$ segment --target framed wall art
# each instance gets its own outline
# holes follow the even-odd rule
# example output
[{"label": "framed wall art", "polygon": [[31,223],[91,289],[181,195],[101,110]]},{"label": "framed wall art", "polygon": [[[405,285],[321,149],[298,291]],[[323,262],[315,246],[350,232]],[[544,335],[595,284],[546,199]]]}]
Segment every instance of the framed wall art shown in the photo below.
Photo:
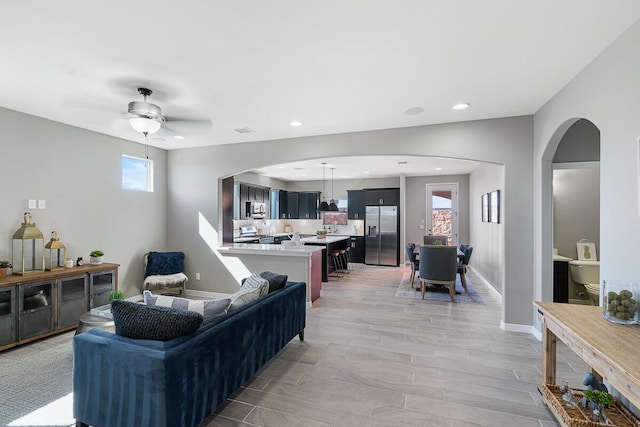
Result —
[{"label": "framed wall art", "polygon": [[491,223],[500,223],[500,190],[496,190],[491,192],[489,196],[489,202],[490,206],[489,219]]},{"label": "framed wall art", "polygon": [[488,193],[481,195],[481,202],[482,218],[482,222],[489,222],[489,193]]}]

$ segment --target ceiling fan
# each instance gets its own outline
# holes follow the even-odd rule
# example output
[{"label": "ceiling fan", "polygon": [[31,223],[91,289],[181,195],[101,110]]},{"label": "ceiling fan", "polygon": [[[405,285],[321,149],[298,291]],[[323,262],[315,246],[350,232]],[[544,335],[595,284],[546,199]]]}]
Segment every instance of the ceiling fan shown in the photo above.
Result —
[{"label": "ceiling fan", "polygon": [[137,92],[144,97],[144,101],[133,101],[128,103],[128,113],[134,116],[130,120],[131,126],[137,131],[143,133],[145,137],[158,131],[166,119],[163,115],[160,107],[147,101],[147,99],[152,93],[151,89],[139,87]]},{"label": "ceiling fan", "polygon": [[153,92],[152,90],[144,87],[138,87],[137,90],[139,94],[143,96],[143,101],[133,101],[128,103],[128,113],[132,116],[129,121],[133,129],[144,134],[146,136],[159,131],[162,127],[171,133],[176,133],[165,125],[167,123],[176,124],[181,122],[188,124],[192,127],[197,125],[207,127],[211,127],[211,120],[203,118],[186,118],[170,117],[163,115],[161,108],[159,106],[147,101]]}]

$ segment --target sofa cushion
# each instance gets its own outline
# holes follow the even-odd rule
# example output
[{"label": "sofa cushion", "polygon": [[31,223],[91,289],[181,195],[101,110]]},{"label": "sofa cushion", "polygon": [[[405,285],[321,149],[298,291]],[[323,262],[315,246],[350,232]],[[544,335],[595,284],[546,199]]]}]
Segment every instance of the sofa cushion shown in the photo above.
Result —
[{"label": "sofa cushion", "polygon": [[288,275],[281,274],[269,271],[260,272],[260,276],[269,281],[269,293],[282,288],[285,286],[288,279]]},{"label": "sofa cushion", "polygon": [[145,273],[145,277],[153,275],[168,275],[184,272],[184,262],[185,256],[183,252],[149,252],[147,256],[147,263]]},{"label": "sofa cushion", "polygon": [[218,317],[226,315],[231,302],[231,298],[224,298],[209,300],[193,300],[177,297],[160,295],[156,295],[145,289],[143,296],[145,304],[152,306],[160,306],[197,312],[203,316],[203,323],[206,324]]},{"label": "sofa cushion", "polygon": [[229,307],[228,311],[230,312],[234,311],[251,303],[261,298],[262,287],[256,287],[252,288],[248,288],[242,289],[230,296],[232,301]]},{"label": "sofa cushion", "polygon": [[243,281],[240,290],[245,290],[249,289],[258,288],[260,297],[268,295],[269,289],[269,282],[257,273],[252,273],[252,275],[244,280]]},{"label": "sofa cushion", "polygon": [[112,305],[112,311],[116,334],[130,338],[165,341],[194,332],[203,324],[203,317],[200,313],[159,306],[152,306],[125,300],[113,300]]}]

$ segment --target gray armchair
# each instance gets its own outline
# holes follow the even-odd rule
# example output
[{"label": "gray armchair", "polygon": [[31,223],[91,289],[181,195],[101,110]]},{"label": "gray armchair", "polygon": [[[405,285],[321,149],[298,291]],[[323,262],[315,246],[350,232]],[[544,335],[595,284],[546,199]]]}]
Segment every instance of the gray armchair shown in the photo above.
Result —
[{"label": "gray armchair", "polygon": [[455,303],[455,285],[457,273],[457,248],[453,246],[428,245],[430,246],[420,246],[419,278],[423,300],[426,289],[426,283],[443,286],[449,285],[450,300]]}]

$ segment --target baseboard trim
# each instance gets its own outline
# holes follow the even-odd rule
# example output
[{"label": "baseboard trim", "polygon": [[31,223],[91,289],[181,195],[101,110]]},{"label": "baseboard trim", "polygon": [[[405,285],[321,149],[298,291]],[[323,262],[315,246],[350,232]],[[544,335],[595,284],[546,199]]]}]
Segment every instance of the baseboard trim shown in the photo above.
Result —
[{"label": "baseboard trim", "polygon": [[502,294],[496,290],[496,288],[481,274],[474,267],[470,265],[466,267],[471,270],[480,280],[483,283],[497,296],[499,296],[502,303]]},{"label": "baseboard trim", "polygon": [[528,333],[536,335],[535,334],[535,329],[532,325],[512,324],[506,323],[502,320],[500,323],[500,328],[505,331],[521,333]]}]

